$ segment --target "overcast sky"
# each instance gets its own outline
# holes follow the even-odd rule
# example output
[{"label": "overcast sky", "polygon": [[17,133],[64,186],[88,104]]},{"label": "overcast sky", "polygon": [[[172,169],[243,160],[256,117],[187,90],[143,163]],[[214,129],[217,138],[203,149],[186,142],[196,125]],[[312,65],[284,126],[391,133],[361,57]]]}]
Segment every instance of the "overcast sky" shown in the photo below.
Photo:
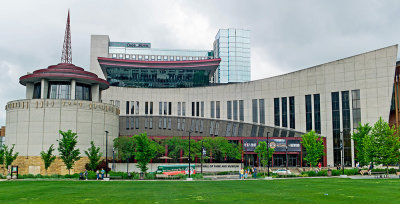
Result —
[{"label": "overcast sky", "polygon": [[109,1],[105,0],[87,1],[65,1],[15,0],[2,2],[0,8],[0,71],[0,125],[5,125],[5,106],[8,101],[25,98],[25,87],[19,84],[19,76],[60,62],[67,12],[71,8],[71,23],[73,64],[89,69],[90,34],[105,34],[110,36],[111,41],[128,41],[151,42],[153,48],[212,49],[213,40],[219,28],[243,28],[251,30],[251,74],[252,80],[273,76],[309,67],[376,49],[400,43],[400,1],[369,1],[365,0],[355,1],[303,1],[283,0],[275,1],[191,0],[170,1],[166,0],[126,1]]}]

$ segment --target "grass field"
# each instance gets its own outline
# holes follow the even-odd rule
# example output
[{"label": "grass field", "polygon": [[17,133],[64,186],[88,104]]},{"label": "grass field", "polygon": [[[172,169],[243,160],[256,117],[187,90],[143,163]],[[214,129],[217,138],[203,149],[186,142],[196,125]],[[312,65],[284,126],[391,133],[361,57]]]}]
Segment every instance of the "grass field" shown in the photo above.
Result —
[{"label": "grass field", "polygon": [[400,180],[396,179],[391,180],[385,179],[358,180],[330,178],[328,179],[293,179],[277,180],[215,181],[114,181],[107,182],[99,181],[8,181],[0,182],[0,203],[115,203],[229,203],[233,202],[250,203],[353,203],[400,203]]}]

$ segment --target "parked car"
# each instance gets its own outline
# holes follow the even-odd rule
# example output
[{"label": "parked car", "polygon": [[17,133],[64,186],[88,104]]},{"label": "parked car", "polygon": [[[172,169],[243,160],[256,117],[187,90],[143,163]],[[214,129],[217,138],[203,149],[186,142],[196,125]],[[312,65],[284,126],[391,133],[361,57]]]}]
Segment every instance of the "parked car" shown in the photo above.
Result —
[{"label": "parked car", "polygon": [[275,171],[272,172],[277,174],[280,175],[290,175],[291,173],[291,171],[289,170],[283,169],[279,169]]}]

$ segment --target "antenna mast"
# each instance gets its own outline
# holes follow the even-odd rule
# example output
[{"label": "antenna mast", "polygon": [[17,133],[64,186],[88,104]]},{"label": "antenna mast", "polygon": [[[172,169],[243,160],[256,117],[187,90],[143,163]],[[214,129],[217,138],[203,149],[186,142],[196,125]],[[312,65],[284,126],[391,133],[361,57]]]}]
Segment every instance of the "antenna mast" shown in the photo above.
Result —
[{"label": "antenna mast", "polygon": [[61,62],[61,63],[65,63],[72,64],[72,58],[71,41],[70,23],[70,12],[68,9],[68,14],[66,27],[64,40],[62,53]]}]

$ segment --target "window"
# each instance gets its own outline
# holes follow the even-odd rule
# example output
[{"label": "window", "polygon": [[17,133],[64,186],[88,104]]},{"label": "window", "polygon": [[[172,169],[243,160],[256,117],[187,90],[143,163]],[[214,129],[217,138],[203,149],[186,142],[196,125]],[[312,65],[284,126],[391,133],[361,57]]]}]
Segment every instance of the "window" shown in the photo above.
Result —
[{"label": "window", "polygon": [[149,60],[149,56],[147,54],[145,57],[146,62],[147,61]]},{"label": "window", "polygon": [[129,115],[130,106],[129,105],[129,101],[126,101],[126,115]]},{"label": "window", "polygon": [[169,105],[168,108],[169,106],[168,115],[172,115],[172,102],[169,102]]},{"label": "window", "polygon": [[162,115],[162,102],[159,102],[159,115]]},{"label": "window", "polygon": [[256,103],[258,103],[257,99],[252,99],[252,119],[253,123],[257,123],[258,121],[258,112],[257,108],[258,110],[258,104]]},{"label": "window", "polygon": [[180,57],[178,55],[176,58],[177,61],[180,61]]},{"label": "window", "polygon": [[210,123],[210,132],[209,130],[210,135],[213,135],[214,133],[214,121],[211,120]]},{"label": "window", "polygon": [[215,116],[215,110],[214,112],[215,108],[215,102],[214,101],[210,101],[210,118],[214,118]]},{"label": "window", "polygon": [[162,127],[162,118],[160,116],[159,121],[159,129],[163,128]]},{"label": "window", "polygon": [[235,100],[233,102],[233,120],[238,120],[238,109],[237,111],[238,107],[238,102],[239,101]]},{"label": "window", "polygon": [[232,119],[232,101],[227,101],[227,119]]},{"label": "window", "polygon": [[143,59],[142,55],[139,55],[138,58],[138,60],[142,60]]},{"label": "window", "polygon": [[183,102],[182,103],[182,116],[185,116],[185,106],[186,108],[185,104],[187,103]]},{"label": "window", "polygon": [[181,129],[181,120],[179,117],[177,120],[177,130],[180,131]]},{"label": "window", "polygon": [[126,118],[126,130],[129,130],[130,129],[129,125],[130,127],[130,123],[129,119],[131,118],[127,117]]},{"label": "window", "polygon": [[199,132],[202,133],[204,129],[204,121],[202,120],[200,120],[200,128]]},{"label": "window", "polygon": [[320,134],[321,132],[321,124],[320,107],[320,94],[314,94],[314,128],[316,132]]},{"label": "window", "polygon": [[236,123],[233,124],[232,132],[232,136],[238,136],[238,131],[237,133],[238,129],[238,124]]},{"label": "window", "polygon": [[257,125],[252,125],[251,134],[250,136],[252,137],[256,137],[257,135]]},{"label": "window", "polygon": [[183,132],[185,129],[185,119],[182,119],[182,128],[181,126]]},{"label": "window", "polygon": [[157,56],[157,61],[161,61],[161,56]]},{"label": "window", "polygon": [[115,58],[113,59],[117,58],[117,54],[112,54],[112,58]]},{"label": "window", "polygon": [[153,102],[150,102],[150,115],[153,115]]},{"label": "window", "polygon": [[295,101],[294,96],[290,96],[292,97],[289,97],[289,117],[290,127],[291,129],[295,129]]},{"label": "window", "polygon": [[195,121],[194,119],[191,119],[191,123],[190,130],[192,133],[194,131]]},{"label": "window", "polygon": [[187,58],[188,57],[184,56],[183,55],[182,60],[187,60]]},{"label": "window", "polygon": [[171,129],[172,118],[168,118],[168,130],[172,130]]},{"label": "window", "polygon": [[181,102],[178,102],[177,106],[178,116],[182,115],[181,114]]},{"label": "window", "polygon": [[265,110],[264,99],[259,99],[259,106],[260,122],[261,124],[265,124]]},{"label": "window", "polygon": [[130,129],[134,129],[135,125],[135,119],[134,121],[135,118],[134,117],[130,117]]},{"label": "window", "polygon": [[342,98],[342,114],[343,134],[343,138],[344,158],[344,162],[346,166],[351,166],[352,163],[351,158],[351,133],[350,110],[349,91],[343,91],[341,92]]},{"label": "window", "polygon": [[232,136],[232,132],[231,131],[232,127],[232,123],[227,123],[226,127],[225,136],[229,137]]},{"label": "window", "polygon": [[280,111],[279,98],[274,98],[274,125],[276,126],[280,126]]},{"label": "window", "polygon": [[168,60],[168,56],[164,56],[163,58],[165,62],[166,61]]},{"label": "window", "polygon": [[341,157],[340,138],[340,119],[339,92],[333,92],[331,93],[332,113],[332,123],[333,135],[334,159],[334,165],[336,166],[341,163]]},{"label": "window", "polygon": [[167,127],[167,119],[165,116],[163,119],[163,129],[166,129]]},{"label": "window", "polygon": [[154,61],[155,60],[155,56],[153,54],[151,57],[151,61]]},{"label": "window", "polygon": [[135,124],[136,129],[139,129],[139,118],[136,118],[135,122],[136,120],[136,126]]},{"label": "window", "polygon": [[152,129],[153,127],[153,118],[150,118],[150,122],[149,125],[150,123],[149,128]]},{"label": "window", "polygon": [[135,114],[135,102],[133,101],[131,101],[130,105],[131,103],[131,113],[132,115]]},{"label": "window", "polygon": [[148,102],[146,100],[145,105],[145,115],[149,114],[148,113]]},{"label": "window", "polygon": [[148,118],[145,118],[145,129],[149,128],[148,127]]},{"label": "window", "polygon": [[238,136],[243,136],[243,123],[239,123],[238,134]]},{"label": "window", "polygon": [[132,60],[135,60],[136,59],[136,55],[132,55]]},{"label": "window", "polygon": [[201,101],[201,117],[204,117],[204,101]]},{"label": "window", "polygon": [[216,101],[216,118],[220,118],[220,101]]},{"label": "window", "polygon": [[195,102],[192,102],[192,116],[195,116]]},{"label": "window", "polygon": [[359,126],[360,121],[361,123],[361,118],[360,95],[360,90],[352,90],[352,104],[353,122],[353,129],[357,129]]},{"label": "window", "polygon": [[31,98],[36,99],[40,99],[41,97],[41,84],[40,82],[35,84],[34,85],[33,97]]},{"label": "window", "polygon": [[200,107],[198,106],[200,106],[199,102],[196,102],[196,116],[199,117],[200,111],[199,112]]},{"label": "window", "polygon": [[193,60],[193,57],[189,57],[189,60]]},{"label": "window", "polygon": [[123,54],[119,54],[119,59],[123,59]]},{"label": "window", "polygon": [[139,114],[139,101],[136,101],[136,112],[134,113]]},{"label": "window", "polygon": [[70,99],[71,90],[71,86],[70,83],[64,82],[50,82],[49,85],[48,98],[53,99]]},{"label": "window", "polygon": [[199,132],[199,127],[200,129],[199,125],[200,127],[200,120],[198,119],[196,119],[196,125],[195,132]]},{"label": "window", "polygon": [[283,97],[282,99],[281,97],[282,105],[282,127],[288,127],[287,120],[287,97]]},{"label": "window", "polygon": [[240,121],[244,121],[244,101],[243,100],[239,100],[239,119]]},{"label": "window", "polygon": [[167,115],[167,110],[168,106],[167,108],[167,102],[164,102],[164,115]]},{"label": "window", "polygon": [[306,112],[306,132],[308,132],[312,130],[312,108],[311,95],[307,95],[305,96]]},{"label": "window", "polygon": [[170,56],[170,61],[174,61],[174,56]]},{"label": "window", "polygon": [[129,59],[131,57],[129,55],[125,55],[125,59]]},{"label": "window", "polygon": [[116,105],[119,109],[120,107],[120,101],[119,100],[115,100],[115,107]]},{"label": "window", "polygon": [[215,127],[214,135],[217,136],[218,136],[219,132],[219,122],[216,122]]},{"label": "window", "polygon": [[264,127],[262,126],[260,126],[258,130],[258,137],[263,137],[264,131]]}]

